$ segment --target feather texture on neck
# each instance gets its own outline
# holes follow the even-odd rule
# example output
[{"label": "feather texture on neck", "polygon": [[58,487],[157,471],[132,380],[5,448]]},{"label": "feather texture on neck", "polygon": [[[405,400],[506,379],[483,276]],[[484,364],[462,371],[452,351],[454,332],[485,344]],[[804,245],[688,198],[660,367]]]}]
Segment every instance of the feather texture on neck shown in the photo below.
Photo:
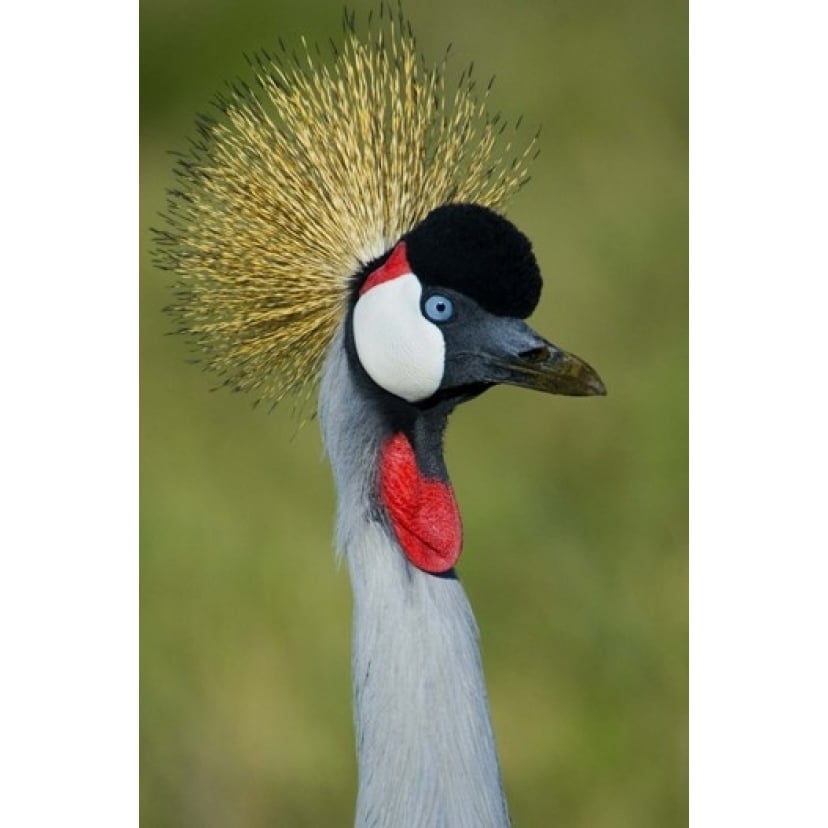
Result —
[{"label": "feather texture on neck", "polygon": [[327,355],[320,390],[320,422],[337,489],[337,547],[347,560],[354,598],[354,620],[352,665],[359,778],[356,826],[428,826],[432,828],[500,828],[509,824],[482,671],[476,624],[464,591],[453,570],[437,576],[412,566],[397,542],[377,496],[379,454],[390,430],[373,402],[360,393],[351,374],[340,328]]}]

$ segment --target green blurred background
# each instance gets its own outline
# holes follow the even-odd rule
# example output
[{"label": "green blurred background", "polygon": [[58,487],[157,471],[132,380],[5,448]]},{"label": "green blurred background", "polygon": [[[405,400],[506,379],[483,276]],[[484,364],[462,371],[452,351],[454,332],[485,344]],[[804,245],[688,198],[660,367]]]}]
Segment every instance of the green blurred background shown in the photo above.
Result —
[{"label": "green blurred background", "polygon": [[[493,105],[544,130],[532,180],[511,205],[510,216],[533,240],[545,279],[544,297],[533,321],[548,337],[597,366],[610,389],[607,399],[556,398],[499,388],[455,413],[447,437],[447,459],[464,517],[465,551],[459,568],[481,627],[487,679],[511,812],[516,826],[678,826],[687,822],[687,14],[686,4],[657,0],[478,3],[429,0],[406,6],[424,53],[436,60],[451,40],[455,73],[473,58],[479,78],[497,74]],[[193,118],[225,80],[246,73],[242,52],[284,41],[339,39],[341,2],[146,0],[141,5],[141,820],[145,826],[330,826],[352,824],[355,778],[349,671],[350,595],[346,571],[335,566],[332,549],[333,489],[315,425],[299,428],[287,410],[268,415],[243,397],[209,392],[213,379],[187,364],[184,343],[166,335],[167,276],[151,267],[150,234],[171,179],[169,149],[183,149]]]}]

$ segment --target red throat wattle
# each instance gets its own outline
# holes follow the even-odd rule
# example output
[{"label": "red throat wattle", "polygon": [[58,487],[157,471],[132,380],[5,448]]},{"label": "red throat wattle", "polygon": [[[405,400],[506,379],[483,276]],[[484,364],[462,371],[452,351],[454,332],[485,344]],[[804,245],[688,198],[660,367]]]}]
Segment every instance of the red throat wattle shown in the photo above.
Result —
[{"label": "red throat wattle", "polygon": [[380,453],[379,489],[382,502],[387,511],[395,535],[409,561],[418,568],[431,573],[442,573],[451,569],[459,557],[462,545],[462,526],[454,493],[450,483],[424,477],[418,466],[413,448],[404,433],[397,433],[386,442]]}]

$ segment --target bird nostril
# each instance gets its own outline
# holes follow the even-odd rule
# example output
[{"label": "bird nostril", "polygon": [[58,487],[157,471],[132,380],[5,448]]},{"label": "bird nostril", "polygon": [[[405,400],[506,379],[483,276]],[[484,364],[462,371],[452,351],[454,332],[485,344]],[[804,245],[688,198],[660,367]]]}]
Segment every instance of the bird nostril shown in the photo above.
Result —
[{"label": "bird nostril", "polygon": [[549,358],[550,354],[550,350],[545,344],[537,347],[520,352],[519,356],[523,360],[530,363],[539,363]]}]

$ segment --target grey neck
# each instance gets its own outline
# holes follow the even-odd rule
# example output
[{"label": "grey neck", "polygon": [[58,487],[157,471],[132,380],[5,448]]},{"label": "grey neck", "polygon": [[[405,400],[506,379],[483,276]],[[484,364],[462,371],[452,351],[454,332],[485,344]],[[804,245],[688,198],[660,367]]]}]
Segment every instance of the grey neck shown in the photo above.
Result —
[{"label": "grey neck", "polygon": [[348,563],[354,598],[354,618],[352,663],[359,780],[356,820],[358,828],[370,826],[448,828],[483,828],[509,826],[481,665],[476,624],[464,591],[454,573],[436,577],[411,566],[377,508],[375,494],[378,452],[389,429],[376,405],[354,386],[340,329],[330,348],[322,374],[319,415],[326,450],[332,466],[338,496],[337,547]]}]

